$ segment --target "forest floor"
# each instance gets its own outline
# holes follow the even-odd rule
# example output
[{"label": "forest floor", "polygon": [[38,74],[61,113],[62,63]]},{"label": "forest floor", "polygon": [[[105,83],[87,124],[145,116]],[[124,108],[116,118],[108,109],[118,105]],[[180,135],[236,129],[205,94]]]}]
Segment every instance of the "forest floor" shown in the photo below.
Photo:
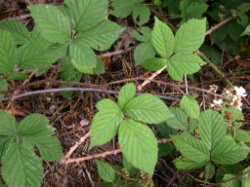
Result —
[{"label": "forest floor", "polygon": [[[73,95],[72,99],[66,99],[57,93],[50,93],[38,95],[33,95],[6,102],[0,105],[0,109],[7,110],[19,119],[31,113],[41,113],[48,117],[56,129],[56,135],[60,140],[65,153],[88,132],[91,121],[96,110],[95,105],[100,99],[105,98],[115,99],[114,95],[105,93],[89,92],[78,92]],[[152,74],[146,73],[143,69],[135,66],[132,53],[134,47],[138,43],[132,38],[128,34],[133,27],[129,20],[116,20],[118,23],[127,28],[112,48],[103,55],[103,63],[105,63],[106,71],[103,75],[93,76],[84,75],[85,83],[66,82],[73,87],[85,87],[106,89],[115,91],[119,90],[122,84],[129,81],[134,82],[139,85]],[[58,162],[52,163],[48,162],[44,163],[45,171],[43,185],[45,187],[71,187],[95,186],[99,183],[99,178],[96,172],[96,167],[93,160],[88,160],[84,162],[75,162],[68,164]],[[231,82],[235,85],[243,86],[250,94],[250,73],[249,69],[250,65],[249,54],[238,58],[222,52],[221,64],[220,69]],[[48,90],[52,88],[57,88],[63,81],[58,79],[58,67],[60,62],[57,62],[43,75],[37,78],[30,72],[29,80],[11,82],[11,88],[8,93],[28,93],[37,90]],[[174,106],[184,92],[186,87],[185,83],[177,83],[172,80],[164,72],[152,80],[150,84],[146,85],[143,89],[144,92],[148,92],[162,97],[169,106]],[[27,9],[28,3],[50,3],[56,5],[62,5],[61,0],[38,0],[0,1],[0,21],[8,19],[18,19],[32,29],[33,22]],[[202,89],[207,90],[212,85],[218,85],[220,92],[224,88],[226,84],[224,80],[213,71],[209,66],[205,66],[201,72],[195,75],[194,80],[188,83],[189,92],[202,102],[209,104],[212,99],[208,97],[205,102],[203,99],[206,94]],[[186,173],[177,171],[171,162],[172,158],[161,158],[157,166],[155,176],[155,183],[161,186],[164,182],[165,186],[173,186],[180,183],[183,178],[188,177]],[[117,148],[115,144],[110,144],[92,149],[88,152],[88,144],[88,140],[76,149],[71,155],[72,158],[77,158],[89,155],[94,155]],[[118,155],[111,155],[105,159],[114,164],[118,164],[123,161]],[[245,124],[250,123],[250,106],[246,104],[243,109],[245,116]],[[115,55],[111,55],[114,51]]]}]

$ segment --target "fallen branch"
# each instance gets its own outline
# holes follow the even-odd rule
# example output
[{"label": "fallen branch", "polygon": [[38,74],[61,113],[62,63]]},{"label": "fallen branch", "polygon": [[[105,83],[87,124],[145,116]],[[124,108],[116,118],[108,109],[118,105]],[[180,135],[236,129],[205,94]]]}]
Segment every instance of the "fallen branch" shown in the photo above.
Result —
[{"label": "fallen branch", "polygon": [[[119,92],[117,91],[110,90],[98,88],[81,88],[73,87],[69,87],[67,88],[54,88],[42,90],[38,90],[32,91],[25,93],[17,95],[12,95],[12,96],[8,98],[4,98],[3,101],[9,100],[12,99],[12,101],[25,97],[36,95],[44,94],[48,93],[52,93],[69,92],[93,92],[106,93],[116,95],[118,95]],[[166,100],[175,101],[179,99],[178,97],[169,96],[157,95],[155,95],[162,99]],[[139,95],[139,93],[136,94]]]},{"label": "fallen branch", "polygon": [[212,27],[206,32],[206,36],[211,34],[211,33],[219,28],[230,21],[236,18],[238,16],[232,16],[230,17],[229,17],[225,19],[216,25]]},{"label": "fallen branch", "polygon": [[81,137],[79,141],[76,142],[74,146],[71,147],[69,151],[65,154],[64,158],[65,160],[70,158],[70,157],[75,150],[84,142],[85,142],[85,140],[89,138],[90,134],[89,131],[86,135],[85,133],[85,136]]},{"label": "fallen branch", "polygon": [[165,70],[167,66],[166,65],[159,70],[152,74],[150,77],[137,87],[138,91],[140,91],[149,83],[156,77],[160,74],[163,73],[161,72]]},{"label": "fallen branch", "polygon": [[120,153],[122,151],[119,149],[111,151],[107,151],[103,153],[92,155],[83,157],[70,159],[60,161],[62,162],[60,163],[67,164],[76,163],[83,162],[89,160],[97,159],[99,158],[103,158],[110,155],[116,155]]},{"label": "fallen branch", "polygon": [[[101,153],[93,155],[86,156],[84,157],[68,159],[61,160],[60,163],[66,164],[77,163],[86,161],[96,159],[103,158],[110,155],[116,155],[122,152],[121,151],[120,149],[119,149],[115,149],[117,150],[108,151]],[[172,142],[172,139],[161,139],[157,142],[160,143],[167,143]]]}]

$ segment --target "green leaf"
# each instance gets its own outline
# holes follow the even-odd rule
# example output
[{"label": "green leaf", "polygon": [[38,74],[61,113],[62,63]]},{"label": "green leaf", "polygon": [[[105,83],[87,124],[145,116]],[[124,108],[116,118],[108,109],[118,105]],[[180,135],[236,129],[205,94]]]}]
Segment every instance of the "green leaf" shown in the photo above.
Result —
[{"label": "green leaf", "polygon": [[119,92],[118,99],[118,103],[121,108],[124,108],[128,102],[134,98],[136,93],[136,88],[134,84],[133,83],[129,83],[125,85],[124,85]]},{"label": "green leaf", "polygon": [[102,60],[98,58],[97,60],[97,64],[96,67],[92,68],[91,67],[83,66],[81,67],[84,73],[93,75],[94,74],[101,74],[105,72],[105,69],[104,64]]},{"label": "green leaf", "polygon": [[218,182],[223,180],[224,175],[229,173],[234,175],[238,175],[241,174],[244,169],[243,165],[241,164],[243,163],[236,163],[238,164],[230,165],[222,165],[218,167],[216,172],[216,176],[215,180],[218,181]]},{"label": "green leaf", "polygon": [[127,171],[129,172],[129,176],[133,176],[136,175],[136,174],[138,171],[126,158],[123,154],[123,168]]},{"label": "green leaf", "polygon": [[113,138],[114,138],[117,133],[118,128],[121,121],[122,121],[123,115],[119,107],[116,103],[109,99],[104,99],[97,104],[97,109],[98,107],[99,112],[95,114],[90,129],[91,140],[91,144],[90,147],[93,147],[97,145],[101,145],[106,143],[112,139]]},{"label": "green leaf", "polygon": [[134,22],[141,26],[142,25],[148,22],[150,18],[150,10],[148,6],[144,5],[138,5],[133,8],[133,13],[132,15]]},{"label": "green leaf", "polygon": [[223,181],[227,181],[221,184],[223,185],[220,185],[220,187],[239,187],[241,186],[239,181],[237,179],[236,181],[236,176],[232,174],[225,174],[223,177]]},{"label": "green leaf", "polygon": [[34,145],[39,149],[41,156],[44,160],[53,161],[61,159],[63,155],[62,149],[60,143],[56,137],[52,135],[54,135],[54,128],[51,127],[47,118],[39,114],[31,114],[22,120],[19,124],[17,128],[19,134],[25,142],[29,144]]},{"label": "green leaf", "polygon": [[157,53],[161,55],[161,57],[169,57],[173,53],[174,47],[174,42],[175,44],[173,32],[171,30],[168,26],[157,18],[155,16],[155,24],[152,32],[152,36],[151,40],[154,47],[157,52]]},{"label": "green leaf", "polygon": [[205,167],[205,178],[208,179],[212,179],[215,174],[215,167],[213,163],[208,162],[206,166]]},{"label": "green leaf", "polygon": [[20,21],[14,20],[8,20],[0,23],[0,29],[3,30],[9,31],[12,35],[16,41],[17,44],[20,45],[26,44],[26,43],[30,41],[30,37],[31,38],[28,30],[25,25],[23,25]]},{"label": "green leaf", "polygon": [[194,119],[199,119],[200,112],[200,108],[198,103],[194,97],[190,95],[184,95],[181,100],[180,103],[180,108],[183,109],[188,116]]},{"label": "green leaf", "polygon": [[32,37],[31,42],[30,42],[23,46],[18,48],[19,56],[19,66],[24,69],[40,70],[48,67],[53,63],[60,57],[61,57],[61,53],[65,53],[68,47],[68,45],[53,44],[42,37],[40,33],[34,34]]},{"label": "green leaf", "polygon": [[183,81],[183,79],[184,73],[178,69],[179,67],[180,66],[176,65],[175,64],[170,62],[169,64],[168,62],[167,70],[169,75],[173,80],[178,81]]},{"label": "green leaf", "polygon": [[182,157],[179,157],[174,160],[173,161],[173,162],[175,165],[177,169],[182,170],[192,170],[197,169],[203,167],[206,163],[207,162],[196,163],[198,162],[191,161],[187,159]]},{"label": "green leaf", "polygon": [[180,54],[180,53],[171,57],[167,64],[168,66],[168,72],[171,77],[175,80],[180,81],[182,81],[184,73],[185,74],[191,74],[195,73],[200,70],[200,65],[199,65],[201,58],[194,54]]},{"label": "green leaf", "polygon": [[34,154],[33,150],[28,149],[26,148],[21,144],[16,143],[13,143],[9,144],[5,154],[3,157],[2,162],[2,174],[3,178],[9,187],[19,187],[32,186],[37,187],[35,186],[40,186],[42,181],[43,173],[42,161]]},{"label": "green leaf", "polygon": [[174,144],[177,150],[181,152],[181,154],[189,160],[197,163],[201,163],[205,162],[209,160],[209,154],[210,156],[209,150],[208,150],[206,145],[200,140],[194,138],[188,134],[183,134],[181,135],[177,135],[172,137],[174,141]]},{"label": "green leaf", "polygon": [[181,16],[183,20],[188,20],[192,18],[202,18],[202,14],[205,13],[208,7],[208,5],[202,0],[182,0],[179,5],[179,9],[181,10]]},{"label": "green leaf", "polygon": [[234,106],[229,106],[231,107],[222,107],[221,113],[224,117],[227,113],[231,113],[232,114],[232,118],[228,119],[228,121],[233,122],[241,123],[239,122],[244,121],[244,116],[241,110],[238,109]]},{"label": "green leaf", "polygon": [[242,36],[246,35],[250,35],[250,24],[249,24],[241,35]]},{"label": "green leaf", "polygon": [[103,161],[96,161],[98,173],[102,180],[103,179],[105,181],[109,182],[113,182],[115,178],[115,173],[113,168],[107,163]]},{"label": "green leaf", "polygon": [[97,63],[97,58],[93,50],[87,47],[83,46],[77,45],[77,43],[71,43],[69,47],[69,51],[71,59],[71,61],[75,68],[79,70],[80,72],[84,72],[84,69],[81,67],[95,67]]},{"label": "green leaf", "polygon": [[158,143],[158,150],[159,148],[158,156],[161,157],[169,156],[173,154],[174,154],[175,150],[175,149],[172,143]]},{"label": "green leaf", "polygon": [[170,108],[170,111],[173,115],[173,117],[168,119],[169,120],[166,120],[167,125],[172,128],[174,129],[187,131],[188,129],[188,120],[187,116],[182,109],[178,108],[172,108],[174,107]]},{"label": "green leaf", "polygon": [[154,170],[157,160],[158,156],[157,155],[158,151],[157,144],[157,140],[151,129],[145,125],[139,123],[132,120],[126,120],[128,121],[124,121],[120,124],[119,133],[119,142],[121,149],[122,152],[125,156],[128,161],[137,168],[141,170],[150,174],[153,174]]},{"label": "green leaf", "polygon": [[235,132],[235,137],[234,135],[235,140],[240,141],[238,142],[242,142],[249,143],[250,141],[250,135],[247,131],[239,129],[236,129]]},{"label": "green leaf", "polygon": [[143,94],[131,100],[126,106],[124,110],[132,120],[140,121],[146,123],[153,123],[157,124],[160,123],[169,118],[173,116],[172,115],[168,108],[163,101],[162,101],[157,97],[150,94]]},{"label": "green leaf", "polygon": [[76,42],[78,42],[83,46],[90,47],[96,50],[100,51],[104,51],[110,48],[111,46],[118,38],[123,31],[123,28],[115,23],[110,21],[102,21],[97,25],[86,31],[82,32],[80,32],[76,40]]},{"label": "green leaf", "polygon": [[16,44],[12,36],[8,31],[0,30],[0,73],[7,74],[7,73],[12,72],[13,69],[15,64],[16,64]]},{"label": "green leaf", "polygon": [[127,1],[121,0],[113,0],[112,3],[113,11],[111,11],[111,15],[112,14],[117,17],[124,18],[128,16],[132,13],[133,9],[137,3],[143,2],[145,0],[125,0]]},{"label": "green leaf", "polygon": [[65,58],[60,61],[60,65],[59,70],[60,76],[63,80],[74,81],[79,82],[81,80],[82,74],[83,73],[81,73],[75,68],[74,67],[71,62],[69,58]]},{"label": "green leaf", "polygon": [[141,66],[148,70],[152,71],[156,71],[164,67],[167,63],[167,59],[165,58],[150,58],[146,60],[141,63]]},{"label": "green leaf", "polygon": [[242,179],[242,187],[246,187],[250,186],[250,166],[248,166],[248,167],[244,169],[243,173],[245,174],[243,178]]},{"label": "green leaf", "polygon": [[[8,89],[8,84],[7,80],[3,79],[4,80],[0,80],[0,92],[5,91]],[[0,93],[0,103],[1,103],[4,97],[4,96],[5,95]]]},{"label": "green leaf", "polygon": [[175,45],[174,52],[177,53],[190,53],[198,50],[200,46],[201,46],[203,42],[205,37],[206,27],[206,19],[202,19],[200,20],[196,19],[192,19],[181,25],[181,26],[178,30],[175,37]]},{"label": "green leaf", "polygon": [[108,0],[65,0],[64,3],[67,11],[75,29],[79,32],[80,31],[85,31],[92,28],[100,22],[105,19],[105,15],[107,11],[108,5]]},{"label": "green leaf", "polygon": [[222,115],[215,111],[210,109],[207,110],[201,113],[199,125],[197,126],[199,126],[201,138],[202,140],[209,150],[213,150],[224,138],[226,134],[227,123],[224,120]]},{"label": "green leaf", "polygon": [[134,56],[135,64],[137,65],[141,65],[145,60],[155,57],[156,53],[151,43],[142,43],[138,45],[134,51]]},{"label": "green leaf", "polygon": [[68,20],[60,10],[59,8],[51,5],[43,4],[36,4],[38,5],[33,5],[28,8],[31,12],[33,19],[34,17],[35,23],[44,38],[51,42],[63,44],[67,42],[71,39],[71,32],[70,25]]},{"label": "green leaf", "polygon": [[[178,134],[178,130],[172,128],[167,125],[166,121],[165,121],[161,123],[156,126],[156,127],[158,130],[161,136],[161,137],[166,138],[170,138],[170,135],[173,135]],[[171,119],[173,118],[168,118]],[[171,108],[170,109],[171,111]]]},{"label": "green leaf", "polygon": [[10,74],[9,74],[7,78],[9,80],[24,80],[29,78],[30,77],[26,74],[21,72],[14,72]]},{"label": "green leaf", "polygon": [[12,136],[16,134],[16,122],[15,118],[8,113],[1,110],[0,111],[0,135],[5,136]]},{"label": "green leaf", "polygon": [[137,40],[141,42],[147,43],[151,43],[151,32],[152,32],[150,28],[148,27],[141,27],[139,31],[134,30],[129,34]]},{"label": "green leaf", "polygon": [[0,160],[2,160],[2,157],[5,153],[6,149],[8,146],[8,144],[12,143],[14,141],[14,137],[8,136],[0,136]]},{"label": "green leaf", "polygon": [[202,46],[200,50],[203,54],[207,57],[216,65],[220,65],[221,63],[221,55],[220,51],[219,51],[215,48],[209,45],[205,45],[207,44],[203,45]]},{"label": "green leaf", "polygon": [[213,161],[218,164],[229,165],[235,164],[247,158],[248,153],[249,155],[250,148],[244,144],[236,144],[232,137],[226,137],[225,139],[220,141],[216,147],[212,150],[211,157],[212,161]]}]

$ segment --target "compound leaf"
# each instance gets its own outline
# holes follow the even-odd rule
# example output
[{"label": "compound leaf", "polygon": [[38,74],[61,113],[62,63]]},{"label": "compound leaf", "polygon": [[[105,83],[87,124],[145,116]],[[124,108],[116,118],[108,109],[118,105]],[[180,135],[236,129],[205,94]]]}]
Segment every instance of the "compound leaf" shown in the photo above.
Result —
[{"label": "compound leaf", "polygon": [[206,19],[200,19],[202,20],[194,19],[190,19],[190,20],[183,24],[178,30],[175,37],[175,42],[174,52],[177,53],[190,53],[198,50],[200,46],[201,46],[203,42],[205,37],[206,25]]},{"label": "compound leaf", "polygon": [[35,33],[32,37],[31,41],[25,44],[25,45],[18,48],[19,60],[19,65],[21,68],[34,70],[43,69],[48,67],[53,63],[54,63],[59,56],[67,50],[68,46],[66,45],[57,44],[53,44],[47,40],[42,37],[38,32],[35,36]]},{"label": "compound leaf", "polygon": [[143,43],[139,44],[136,48],[134,52],[134,56],[135,64],[137,65],[141,65],[144,61],[148,59],[153,58],[155,57],[156,53],[151,43]]},{"label": "compound leaf", "polygon": [[122,32],[123,30],[124,29],[115,23],[110,21],[102,21],[102,22],[88,30],[83,32],[80,32],[78,36],[77,41],[78,42],[82,45],[88,47],[90,47],[94,49],[99,51],[103,51],[109,49],[111,46],[117,39]]},{"label": "compound leaf", "polygon": [[174,47],[174,37],[173,33],[169,27],[164,23],[157,18],[155,18],[155,24],[152,32],[152,36],[151,40],[154,47],[157,52],[157,53],[161,55],[161,57],[168,57],[173,53]]},{"label": "compound leaf", "polygon": [[200,108],[198,103],[194,97],[190,95],[184,95],[181,100],[180,103],[180,108],[184,110],[188,116],[195,119],[199,119],[200,112]]},{"label": "compound leaf", "polygon": [[150,94],[143,94],[137,97],[136,97],[129,102],[126,106],[124,110],[132,120],[140,121],[146,123],[153,123],[157,124],[160,123],[169,118],[173,116],[172,115],[167,106],[157,97]]},{"label": "compound leaf", "polygon": [[185,74],[192,74],[200,70],[200,66],[199,63],[201,59],[196,55],[194,54],[180,54],[180,53],[171,57],[167,64],[168,66],[168,72],[171,77],[175,80],[180,81],[182,81],[184,73]]},{"label": "compound leaf", "polygon": [[239,181],[236,179],[237,177],[236,175],[230,174],[226,174],[224,175],[222,180],[227,182],[221,184],[220,187],[239,187],[241,186]]},{"label": "compound leaf", "polygon": [[83,73],[80,73],[74,66],[73,67],[69,58],[65,58],[61,60],[60,66],[59,68],[60,76],[63,80],[74,81],[79,82],[81,80],[82,74]]},{"label": "compound leaf", "polygon": [[192,170],[197,169],[203,167],[206,163],[207,162],[202,162],[200,163],[188,160],[188,159],[181,157],[179,157],[174,160],[173,161],[173,162],[175,165],[177,169],[182,170]]},{"label": "compound leaf", "polygon": [[177,150],[180,151],[183,156],[189,160],[197,163],[201,163],[205,162],[209,160],[209,151],[206,145],[200,140],[193,138],[191,135],[187,134],[183,134],[181,135],[177,135],[172,137],[174,141],[174,144]]},{"label": "compound leaf", "polygon": [[[8,89],[8,84],[7,80],[3,80],[5,79],[1,80],[0,81],[0,92],[5,91]],[[4,97],[4,94],[0,94],[0,103],[1,103]]]},{"label": "compound leaf", "polygon": [[93,27],[103,20],[105,19],[105,13],[107,12],[108,4],[108,0],[66,0],[64,1],[66,9],[77,32],[78,31],[85,31]]},{"label": "compound leaf", "polygon": [[125,85],[124,85],[119,92],[118,99],[118,103],[121,108],[124,108],[128,102],[134,98],[136,93],[136,88],[134,84],[133,83],[129,83]]},{"label": "compound leaf", "polygon": [[102,179],[107,182],[113,182],[115,178],[115,173],[113,168],[107,163],[103,161],[96,161],[98,173],[101,178]]},{"label": "compound leaf", "polygon": [[148,6],[144,5],[138,5],[133,8],[133,12],[132,16],[134,21],[135,22],[139,25],[141,26],[142,25],[148,22],[150,17],[150,8]]},{"label": "compound leaf", "polygon": [[109,99],[104,99],[97,104],[97,109],[98,107],[99,112],[96,113],[93,119],[90,129],[91,140],[91,144],[90,147],[93,147],[97,145],[101,145],[106,143],[112,139],[117,133],[118,128],[121,121],[122,121],[123,115],[119,107],[116,103]]},{"label": "compound leaf", "polygon": [[141,170],[150,174],[153,174],[154,170],[157,160],[158,149],[157,144],[157,140],[151,129],[145,125],[134,121],[132,120],[126,120],[128,121],[124,121],[120,124],[119,133],[119,142],[121,149],[122,152],[125,156],[128,161],[137,168]]},{"label": "compound leaf", "polygon": [[87,74],[92,74],[90,75],[97,74],[101,74],[105,72],[105,69],[104,64],[102,60],[98,58],[97,61],[97,63],[95,67],[93,67],[81,66],[81,71]]},{"label": "compound leaf", "polygon": [[166,119],[166,124],[170,127],[174,129],[180,130],[180,129],[184,131],[188,131],[188,120],[187,116],[182,109],[178,108],[171,107],[170,110],[170,111],[173,115],[173,117],[172,117],[167,120]]},{"label": "compound leaf", "polygon": [[13,69],[15,64],[16,64],[16,44],[13,37],[12,36],[9,32],[4,30],[0,30],[0,73],[6,74],[10,72],[12,72]]},{"label": "compound leaf", "polygon": [[43,175],[43,168],[41,159],[36,156],[32,150],[25,148],[22,144],[16,143],[12,143],[10,144],[9,144],[7,149],[2,159],[2,175],[4,180],[5,180],[9,187],[19,187],[32,186],[36,187],[41,185],[41,183]]},{"label": "compound leaf", "polygon": [[60,10],[59,8],[51,5],[39,4],[35,5],[32,5],[29,9],[31,12],[33,18],[34,18],[36,25],[44,38],[51,42],[63,44],[69,41],[71,37],[71,32],[70,25],[68,20]]},{"label": "compound leaf", "polygon": [[17,128],[19,133],[24,141],[29,144],[37,146],[40,152],[41,156],[44,160],[53,161],[61,159],[63,155],[62,149],[60,143],[56,137],[54,135],[54,131],[55,129],[50,126],[47,118],[39,114],[31,114],[22,120],[19,124]]},{"label": "compound leaf", "polygon": [[226,134],[227,123],[224,120],[222,115],[215,111],[210,109],[207,110],[201,113],[200,120],[200,121],[198,125],[200,132],[201,138],[202,140],[209,150],[212,150],[222,141]]},{"label": "compound leaf", "polygon": [[151,34],[152,32],[150,28],[148,27],[141,27],[139,31],[134,30],[129,34],[137,40],[141,42],[148,43],[150,43],[151,38]]},{"label": "compound leaf", "polygon": [[16,122],[15,118],[8,113],[1,110],[0,111],[0,135],[5,136],[11,136],[15,134],[16,132]]},{"label": "compound leaf", "polygon": [[145,0],[125,0],[127,1],[121,0],[113,0],[112,3],[113,11],[111,11],[112,14],[117,17],[124,18],[128,16],[132,13],[133,9],[137,3],[140,3],[144,1]]},{"label": "compound leaf", "polygon": [[76,43],[71,43],[69,47],[69,51],[71,59],[71,61],[75,68],[79,70],[80,72],[84,72],[83,68],[81,67],[95,67],[97,63],[97,58],[93,50],[88,47],[82,46]]},{"label": "compound leaf", "polygon": [[205,13],[208,7],[208,5],[202,0],[182,0],[180,3],[179,8],[181,11],[181,16],[183,20],[188,20],[192,18],[202,18],[202,14]]},{"label": "compound leaf", "polygon": [[167,63],[167,59],[165,58],[150,58],[148,59],[147,59],[141,63],[141,66],[148,70],[152,71],[156,71],[164,67]]},{"label": "compound leaf", "polygon": [[241,35],[242,36],[246,35],[250,35],[250,24],[249,24]]},{"label": "compound leaf", "polygon": [[232,137],[226,136],[226,138],[225,138],[218,143],[212,151],[211,156],[211,160],[218,164],[228,165],[232,165],[237,163],[247,158],[247,156],[249,153],[250,149],[247,145],[243,144],[236,144]]},{"label": "compound leaf", "polygon": [[30,41],[30,37],[31,38],[28,30],[25,25],[23,25],[20,21],[14,20],[8,20],[0,23],[0,29],[2,30],[6,30],[10,32],[16,41],[17,44],[20,45],[26,44],[26,43]]},{"label": "compound leaf", "polygon": [[248,167],[244,169],[243,173],[245,173],[244,177],[242,179],[242,187],[248,187],[250,184],[250,174],[249,176],[250,172],[250,166],[248,166]]}]

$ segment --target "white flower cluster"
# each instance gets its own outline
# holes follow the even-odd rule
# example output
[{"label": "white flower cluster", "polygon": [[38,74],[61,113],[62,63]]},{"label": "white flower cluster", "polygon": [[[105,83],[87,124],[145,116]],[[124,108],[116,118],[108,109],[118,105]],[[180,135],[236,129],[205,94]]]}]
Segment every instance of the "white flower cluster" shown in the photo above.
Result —
[{"label": "white flower cluster", "polygon": [[224,89],[223,94],[222,92],[223,99],[214,99],[212,104],[211,105],[212,108],[221,108],[222,104],[223,104],[223,100],[224,100],[229,104],[232,106],[235,106],[237,109],[242,110],[242,104],[243,106],[242,99],[242,98],[247,96],[246,90],[241,86],[241,87],[234,86],[234,90],[232,90]]}]

